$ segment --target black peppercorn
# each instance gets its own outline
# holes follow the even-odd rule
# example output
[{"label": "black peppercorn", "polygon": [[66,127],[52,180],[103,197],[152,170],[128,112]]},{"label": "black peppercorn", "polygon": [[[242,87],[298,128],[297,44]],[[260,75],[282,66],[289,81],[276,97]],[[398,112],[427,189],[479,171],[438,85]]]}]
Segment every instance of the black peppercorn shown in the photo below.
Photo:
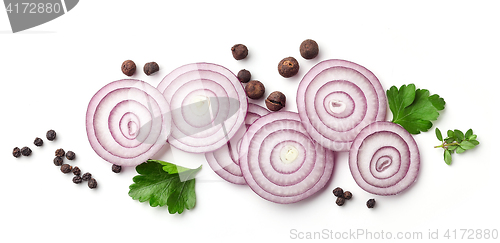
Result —
[{"label": "black peppercorn", "polygon": [[343,194],[343,198],[347,199],[348,200],[352,198],[352,193],[348,191],[345,191]]},{"label": "black peppercorn", "polygon": [[248,54],[248,50],[246,46],[242,44],[235,44],[231,49],[233,57],[237,60],[240,60],[246,58]]},{"label": "black peppercorn", "polygon": [[20,151],[23,156],[30,156],[32,152],[32,150],[28,147],[24,146],[26,147],[21,148],[21,149]]},{"label": "black peppercorn", "polygon": [[62,171],[60,172],[66,173],[70,173],[72,170],[72,166],[68,164],[62,164],[60,170]]},{"label": "black peppercorn", "polygon": [[112,171],[115,173],[120,173],[121,171],[121,166],[113,164],[112,167]]},{"label": "black peppercorn", "polygon": [[56,132],[53,130],[49,130],[48,132],[47,130],[46,137],[49,141],[54,141],[52,140],[56,139]]},{"label": "black peppercorn", "polygon": [[97,187],[97,181],[93,178],[91,178],[88,182],[88,187],[91,189],[93,189]]},{"label": "black peppercorn", "polygon": [[272,111],[277,111],[285,107],[286,101],[286,96],[282,93],[278,91],[275,91],[271,93],[265,101],[267,108]]},{"label": "black peppercorn", "polygon": [[307,39],[303,41],[300,46],[300,53],[303,58],[307,59],[311,59],[315,58],[318,54],[319,53],[319,49],[318,45],[315,41],[310,39]]},{"label": "black peppercorn", "polygon": [[294,58],[292,57],[288,57],[281,60],[278,65],[278,71],[280,75],[286,78],[292,77],[293,76],[297,74],[299,70],[299,66],[298,61]]},{"label": "black peppercorn", "polygon": [[258,99],[262,98],[265,92],[265,88],[263,84],[259,81],[255,80],[251,80],[253,81],[248,82],[246,86],[245,87],[245,91],[248,97],[252,99]]},{"label": "black peppercorn", "polygon": [[76,156],[74,152],[72,151],[68,151],[66,154],[66,158],[69,160],[74,160]]},{"label": "black peppercorn", "polygon": [[55,156],[58,157],[63,157],[65,156],[65,152],[61,147],[59,150],[58,148],[55,152]]},{"label": "black peppercorn", "polygon": [[77,166],[75,166],[72,170],[72,171],[74,175],[78,175],[78,177],[81,173],[81,171],[79,167]]},{"label": "black peppercorn", "polygon": [[43,144],[43,140],[41,139],[42,138],[36,137],[34,141],[34,145],[38,146],[42,146]]},{"label": "black peppercorn", "polygon": [[239,71],[237,75],[238,80],[242,83],[247,83],[249,82],[251,78],[251,74],[248,70],[244,69],[243,69]]},{"label": "black peppercorn", "polygon": [[374,207],[376,202],[375,203],[375,199],[369,199],[366,204],[368,208],[373,208]]},{"label": "black peppercorn", "polygon": [[336,201],[336,203],[339,207],[340,206],[344,205],[345,201],[346,200],[342,197],[338,197]]},{"label": "black peppercorn", "polygon": [[145,64],[143,70],[145,74],[149,76],[150,75],[159,71],[159,65],[155,62],[150,62]]},{"label": "black peppercorn", "polygon": [[127,60],[123,62],[121,66],[121,69],[124,74],[128,76],[132,76],[135,73],[136,69],[136,64],[131,60]]},{"label": "black peppercorn", "polygon": [[91,174],[87,172],[88,173],[83,174],[82,176],[82,180],[87,181],[91,179],[92,175]]},{"label": "black peppercorn", "polygon": [[73,177],[72,181],[76,184],[78,184],[82,182],[82,178],[78,175],[77,175]]},{"label": "black peppercorn", "polygon": [[338,187],[333,190],[333,194],[337,197],[343,197],[344,193],[342,188]]},{"label": "black peppercorn", "polygon": [[21,150],[17,147],[16,146],[13,150],[12,155],[13,153],[13,156],[17,158],[21,156]]},{"label": "black peppercorn", "polygon": [[61,157],[55,157],[53,161],[56,166],[61,166],[63,163],[63,158]]}]

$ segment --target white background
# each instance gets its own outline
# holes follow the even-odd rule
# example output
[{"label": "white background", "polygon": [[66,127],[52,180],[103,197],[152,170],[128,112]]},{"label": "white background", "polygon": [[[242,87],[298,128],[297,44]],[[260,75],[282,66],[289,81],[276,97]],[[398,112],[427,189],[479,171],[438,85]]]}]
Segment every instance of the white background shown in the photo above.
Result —
[{"label": "white background", "polygon": [[[167,242],[180,241],[247,242],[286,242],[301,233],[323,231],[344,232],[366,230],[384,238],[389,231],[395,238],[398,232],[421,232],[424,239],[437,230],[441,240],[447,230],[456,230],[456,238],[462,238],[462,229],[500,230],[498,201],[499,165],[495,157],[498,132],[494,125],[498,116],[499,61],[498,10],[495,1],[476,1],[465,4],[458,1],[354,1],[206,1],[109,1],[82,1],[70,12],[49,23],[12,35],[6,12],[0,12],[1,129],[0,166],[0,242],[68,241],[81,242]],[[421,153],[421,168],[418,180],[410,189],[400,195],[385,197],[372,195],[359,188],[350,175],[346,153],[337,153],[333,177],[325,189],[309,199],[292,205],[280,205],[263,200],[247,187],[230,184],[219,178],[207,164],[203,155],[187,154],[172,148],[166,149],[156,157],[192,168],[203,165],[196,184],[197,206],[181,215],[170,215],[166,208],[152,208],[128,197],[128,187],[136,173],[134,168],[125,168],[121,174],[111,173],[111,165],[97,156],[88,143],[85,127],[85,111],[92,95],[109,82],[127,77],[120,72],[120,64],[127,59],[133,59],[139,68],[135,77],[156,86],[167,73],[181,65],[194,62],[213,62],[227,67],[235,73],[244,68],[250,70],[254,78],[264,82],[267,94],[280,89],[287,97],[286,110],[296,111],[295,92],[302,76],[318,61],[333,58],[345,59],[361,64],[374,72],[384,87],[413,83],[443,97],[448,104],[431,131],[415,136]],[[475,149],[454,157],[451,167],[445,164],[433,131],[435,126],[443,130],[473,128],[481,144]],[[56,148],[76,151],[77,159],[71,164],[93,174],[99,184],[98,190],[91,190],[84,184],[76,185],[51,162]],[[276,69],[278,62],[287,55],[297,57],[301,67],[298,76],[289,79],[281,78]],[[311,61],[300,58],[299,45],[307,37],[316,40],[320,47],[320,55]],[[351,191],[355,196],[342,207],[337,207],[331,191],[338,186]],[[235,61],[229,48],[236,43],[247,44],[250,54],[246,60]],[[43,137],[48,129],[57,130],[58,138],[53,143],[46,140],[42,148],[31,144],[36,136]],[[13,147],[26,145],[32,148],[33,156],[16,159],[11,154]],[[161,70],[156,75],[146,76],[140,69],[150,60],[159,63]],[[377,200],[376,208],[367,210],[365,203],[370,197]],[[335,241],[335,235],[322,235]]]}]

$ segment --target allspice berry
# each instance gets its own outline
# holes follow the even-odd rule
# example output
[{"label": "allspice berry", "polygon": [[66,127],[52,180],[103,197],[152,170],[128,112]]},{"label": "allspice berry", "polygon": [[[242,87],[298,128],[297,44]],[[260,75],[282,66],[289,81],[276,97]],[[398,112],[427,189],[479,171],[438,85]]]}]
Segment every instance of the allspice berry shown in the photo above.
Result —
[{"label": "allspice berry", "polygon": [[297,60],[295,58],[291,57],[288,57],[281,60],[278,65],[278,71],[280,75],[286,78],[292,77],[293,76],[297,74],[299,70],[299,64]]},{"label": "allspice berry", "polygon": [[375,205],[376,204],[375,199],[369,199],[366,204],[368,208],[373,208]]},{"label": "allspice berry", "polygon": [[143,70],[146,75],[151,75],[159,71],[159,65],[155,62],[150,62],[145,64]]},{"label": "allspice berry", "polygon": [[243,69],[239,71],[237,75],[238,80],[242,83],[248,83],[251,79],[251,74],[248,70],[244,69]]},{"label": "allspice berry", "polygon": [[315,58],[318,54],[319,53],[319,49],[318,45],[315,41],[310,39],[307,39],[303,41],[300,46],[300,53],[303,58],[307,59],[311,59]]},{"label": "allspice berry", "polygon": [[136,64],[131,60],[127,60],[123,62],[121,66],[121,69],[124,74],[128,76],[132,76],[135,73],[136,69]]},{"label": "allspice berry", "polygon": [[241,60],[247,57],[248,53],[248,50],[246,46],[242,44],[235,44],[231,49],[233,57],[237,60]]},{"label": "allspice berry", "polygon": [[246,86],[245,87],[245,91],[248,97],[252,99],[258,99],[262,98],[265,92],[265,88],[263,84],[259,81],[255,80],[251,80],[253,81],[248,82]]},{"label": "allspice berry", "polygon": [[278,91],[275,91],[271,93],[265,101],[267,108],[272,111],[277,111],[285,107],[286,101],[286,96],[282,93]]},{"label": "allspice berry", "polygon": [[338,197],[336,201],[336,203],[339,207],[340,206],[344,205],[345,201],[346,200],[342,197]]}]

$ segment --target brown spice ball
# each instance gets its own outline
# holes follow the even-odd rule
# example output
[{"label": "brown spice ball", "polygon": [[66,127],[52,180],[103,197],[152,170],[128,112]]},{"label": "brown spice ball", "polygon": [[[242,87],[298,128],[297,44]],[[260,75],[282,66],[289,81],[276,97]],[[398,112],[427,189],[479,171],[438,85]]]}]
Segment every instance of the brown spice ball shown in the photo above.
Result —
[{"label": "brown spice ball", "polygon": [[297,74],[299,70],[299,64],[297,60],[295,58],[291,57],[288,57],[281,60],[278,65],[278,71],[280,75],[286,78],[292,77],[293,76]]},{"label": "brown spice ball", "polygon": [[21,156],[21,151],[19,147],[15,147],[13,150],[12,155],[13,153],[13,156],[17,158]]},{"label": "brown spice ball", "polygon": [[136,64],[131,60],[127,60],[123,62],[121,66],[121,69],[124,74],[128,76],[132,76],[135,73],[136,69]]},{"label": "brown spice ball", "polygon": [[97,181],[93,178],[91,178],[88,182],[88,187],[91,189],[93,189],[97,187]]},{"label": "brown spice ball", "polygon": [[21,148],[21,149],[20,151],[23,156],[30,156],[32,152],[32,150],[28,147],[24,146],[26,147]]},{"label": "brown spice ball", "polygon": [[58,148],[55,152],[55,156],[58,157],[63,157],[65,156],[65,152],[61,147],[59,150]]},{"label": "brown spice ball", "polygon": [[237,60],[241,60],[247,57],[248,53],[248,50],[246,46],[242,44],[235,44],[231,49],[233,57]]},{"label": "brown spice ball", "polygon": [[342,197],[338,197],[336,201],[336,203],[339,207],[340,206],[344,205],[345,201],[346,200]]},{"label": "brown spice ball", "polygon": [[319,53],[319,49],[318,45],[315,41],[310,39],[307,39],[303,41],[300,46],[300,53],[303,58],[307,59],[311,59],[315,58],[318,54]]},{"label": "brown spice ball", "polygon": [[348,200],[352,198],[352,193],[348,191],[346,191],[343,193],[343,197]]},{"label": "brown spice ball", "polygon": [[369,199],[366,204],[368,208],[373,208],[375,205],[376,204],[375,199]]},{"label": "brown spice ball", "polygon": [[34,145],[38,146],[42,146],[43,144],[43,140],[41,139],[42,138],[36,137],[34,141]]},{"label": "brown spice ball", "polygon": [[112,167],[112,171],[115,173],[120,173],[122,168],[120,165],[117,165],[113,164]]},{"label": "brown spice ball", "polygon": [[149,76],[150,75],[159,71],[159,65],[155,62],[150,62],[145,64],[143,70],[145,74]]},{"label": "brown spice ball", "polygon": [[58,157],[56,156],[53,160],[54,164],[57,166],[61,166],[63,163],[63,159],[62,157]]},{"label": "brown spice ball", "polygon": [[49,130],[48,132],[47,130],[46,137],[49,141],[53,141],[56,137],[56,132],[53,130]]},{"label": "brown spice ball", "polygon": [[278,91],[275,91],[271,93],[265,101],[267,108],[272,111],[278,111],[284,107],[285,107],[286,101],[286,96],[282,93]]},{"label": "brown spice ball", "polygon": [[243,69],[239,71],[237,75],[238,80],[242,83],[247,83],[249,82],[251,78],[251,74],[248,70],[244,69]]},{"label": "brown spice ball", "polygon": [[337,197],[343,197],[344,193],[343,189],[339,187],[338,187],[333,190],[333,194]]},{"label": "brown spice ball", "polygon": [[68,164],[65,164],[61,165],[61,169],[60,167],[61,172],[66,173],[70,173],[72,170],[72,166]]},{"label": "brown spice ball", "polygon": [[248,82],[246,86],[245,87],[245,91],[248,97],[252,99],[258,99],[262,98],[265,92],[265,88],[263,84],[259,81],[255,80],[251,80],[253,81]]}]

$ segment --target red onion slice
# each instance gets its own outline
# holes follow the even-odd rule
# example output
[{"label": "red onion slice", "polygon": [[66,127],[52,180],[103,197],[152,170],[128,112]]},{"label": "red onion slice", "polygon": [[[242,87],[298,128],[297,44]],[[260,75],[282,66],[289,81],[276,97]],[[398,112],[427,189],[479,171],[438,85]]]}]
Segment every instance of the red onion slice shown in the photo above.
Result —
[{"label": "red onion slice", "polygon": [[408,188],[416,179],[419,171],[420,161],[419,151],[415,141],[409,132],[399,125],[391,122],[380,121],[371,124],[364,128],[356,137],[349,153],[349,163],[351,172],[356,182],[361,188],[371,193],[379,195],[392,195],[397,194]]},{"label": "red onion slice", "polygon": [[355,63],[343,60],[332,59],[320,62],[309,71],[300,82],[297,94],[297,104],[299,115],[304,126],[313,139],[317,141],[323,146],[334,151],[348,151],[355,137],[361,129],[373,122],[385,120],[387,103],[385,92],[376,76],[365,68]]},{"label": "red onion slice", "polygon": [[219,65],[208,63],[194,63],[179,67],[167,75],[158,86],[158,90],[162,93],[169,103],[172,111],[172,133],[168,140],[171,145],[184,151],[195,153],[204,153],[213,151],[220,148],[234,136],[244,121],[247,110],[247,99],[243,87],[235,75],[227,69]]},{"label": "red onion slice", "polygon": [[116,165],[127,166],[135,166],[145,161],[150,158],[165,145],[170,132],[171,119],[169,105],[161,93],[154,87],[140,80],[127,79],[112,82],[100,89],[92,98],[88,105],[86,117],[86,125],[87,133],[90,144],[96,153],[105,160]]},{"label": "red onion slice", "polygon": [[248,127],[256,121],[259,118],[269,113],[269,111],[261,106],[249,103],[245,123],[227,144],[212,152],[204,153],[208,163],[215,173],[225,180],[235,184],[239,184],[241,185],[246,184],[239,165],[239,146],[242,138]]},{"label": "red onion slice", "polygon": [[259,196],[270,201],[284,204],[297,202],[311,196],[325,186],[332,174],[334,161],[333,152],[324,148],[312,139],[302,125],[298,114],[293,112],[282,111],[270,113],[256,120],[248,129],[241,141],[240,150],[248,152],[240,156],[240,165],[245,181]]}]

